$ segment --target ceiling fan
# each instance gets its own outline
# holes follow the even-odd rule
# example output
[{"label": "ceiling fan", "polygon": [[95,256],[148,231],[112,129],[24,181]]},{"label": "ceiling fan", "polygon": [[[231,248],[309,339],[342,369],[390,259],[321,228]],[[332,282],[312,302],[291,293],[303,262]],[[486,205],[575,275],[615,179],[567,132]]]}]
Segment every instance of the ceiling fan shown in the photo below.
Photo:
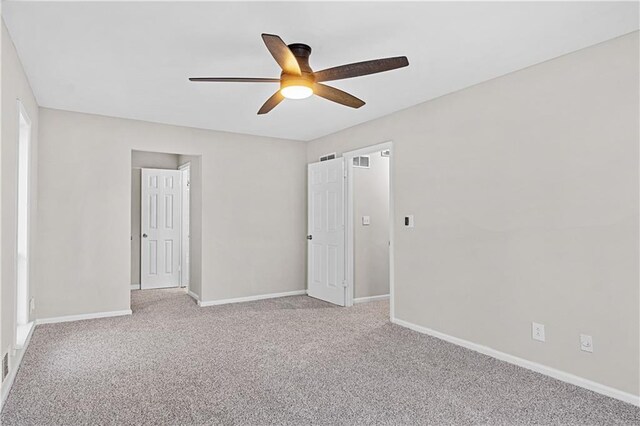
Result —
[{"label": "ceiling fan", "polygon": [[314,72],[309,65],[309,57],[311,53],[311,47],[305,44],[297,43],[286,45],[279,36],[270,34],[261,34],[266,46],[282,70],[280,78],[193,77],[189,81],[202,82],[237,82],[260,83],[280,83],[280,89],[269,98],[259,110],[258,114],[266,114],[285,99],[304,99],[314,94],[334,102],[353,108],[360,108],[365,102],[341,90],[320,83],[323,82],[350,78],[387,71],[408,66],[408,59],[404,56],[372,60],[339,66]]}]

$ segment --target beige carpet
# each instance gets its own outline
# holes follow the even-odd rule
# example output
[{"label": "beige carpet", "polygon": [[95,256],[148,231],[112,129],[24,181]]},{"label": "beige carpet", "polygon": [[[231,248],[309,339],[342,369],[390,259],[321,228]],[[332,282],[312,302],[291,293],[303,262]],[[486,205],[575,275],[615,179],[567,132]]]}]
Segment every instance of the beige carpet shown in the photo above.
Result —
[{"label": "beige carpet", "polygon": [[165,425],[368,424],[564,424],[587,425],[640,424],[640,409],[388,323],[387,302],[363,304],[350,308],[340,308],[303,296],[199,309],[187,295],[177,290],[132,291],[133,316],[37,326],[1,417],[2,425]]}]

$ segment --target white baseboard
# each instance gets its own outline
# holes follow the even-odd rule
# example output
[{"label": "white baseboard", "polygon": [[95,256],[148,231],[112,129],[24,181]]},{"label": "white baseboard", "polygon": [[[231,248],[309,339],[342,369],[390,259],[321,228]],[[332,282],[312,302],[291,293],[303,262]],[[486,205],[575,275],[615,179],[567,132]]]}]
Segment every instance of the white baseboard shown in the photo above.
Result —
[{"label": "white baseboard", "polygon": [[36,319],[36,325],[43,324],[57,323],[75,321],[93,319],[111,317],[129,315],[133,314],[130,309],[128,310],[114,311],[106,312],[102,312],[87,314],[72,315],[66,316]]},{"label": "white baseboard", "polygon": [[10,370],[8,375],[5,379],[1,386],[0,399],[0,411],[1,411],[8,396],[16,376],[21,364],[23,357],[28,347],[33,333],[35,329],[35,323],[31,328],[26,338],[23,346],[16,352],[17,356],[13,361],[16,366],[10,366]]},{"label": "white baseboard", "polygon": [[199,302],[200,301],[200,297],[196,294],[189,290],[188,289],[187,294],[195,300]]},{"label": "white baseboard", "polygon": [[353,300],[354,304],[364,303],[378,301],[384,300],[388,300],[390,297],[389,293],[384,295],[372,296],[356,298]]},{"label": "white baseboard", "polygon": [[235,303],[254,301],[275,298],[300,295],[306,295],[308,291],[304,290],[300,290],[294,291],[287,292],[266,294],[246,297],[225,299],[209,301],[198,301],[198,305],[202,307],[221,305]]},{"label": "white baseboard", "polygon": [[130,289],[131,290],[139,290],[141,289],[141,285],[139,284],[131,284]]},{"label": "white baseboard", "polygon": [[392,318],[391,322],[418,332],[429,335],[503,361],[528,369],[564,382],[578,386],[612,398],[626,402],[636,406],[640,406],[640,396],[634,395],[560,370],[502,352],[492,348],[452,336],[424,327],[396,318]]}]

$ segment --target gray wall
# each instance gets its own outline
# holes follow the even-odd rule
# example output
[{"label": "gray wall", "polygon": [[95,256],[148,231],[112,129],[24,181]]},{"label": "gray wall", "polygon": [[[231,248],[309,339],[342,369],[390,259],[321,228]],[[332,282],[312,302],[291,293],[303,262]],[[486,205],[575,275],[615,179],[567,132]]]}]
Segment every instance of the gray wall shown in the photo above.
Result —
[{"label": "gray wall", "polygon": [[[638,32],[635,32],[319,139],[308,143],[308,162],[315,162],[322,152],[342,152],[390,140],[394,141],[395,233],[395,316],[400,319],[489,347],[598,382],[636,395],[640,394],[638,234],[639,47]],[[595,352],[591,354],[579,351],[579,333],[593,335]],[[531,321],[546,325],[546,343],[531,340]],[[415,214],[415,229],[403,229],[401,219],[404,214]]]},{"label": "gray wall", "polygon": [[[379,151],[370,155],[370,168],[353,168],[354,208],[354,272],[355,276],[354,289],[354,298],[384,295],[389,294],[389,157],[382,157]],[[361,219],[365,215],[370,216],[370,225],[364,226]]]},{"label": "gray wall", "polygon": [[141,168],[171,169],[176,170],[179,165],[179,156],[175,154],[139,151],[133,151],[131,155],[131,163],[132,167],[131,174],[131,284],[140,284],[140,264],[141,210]]},{"label": "gray wall", "polygon": [[37,317],[41,318],[129,309],[131,206],[131,150],[178,153],[201,156],[202,190],[202,299],[207,301],[305,289],[306,285],[305,273],[306,175],[305,161],[306,145],[300,142],[187,128],[41,108],[39,166],[40,194],[38,278],[46,279],[46,285],[38,287]]},{"label": "gray wall", "polygon": [[1,183],[0,212],[1,254],[0,277],[1,281],[0,298],[0,332],[1,348],[0,359],[5,353],[10,352],[9,366],[12,371],[15,367],[15,359],[19,352],[13,353],[9,350],[14,342],[16,306],[16,245],[17,213],[18,149],[19,121],[17,99],[21,100],[32,122],[31,150],[30,157],[30,240],[30,296],[36,296],[37,280],[35,274],[35,247],[37,239],[38,189],[38,134],[39,120],[38,107],[14,46],[2,21],[1,36],[1,102],[0,165]]}]

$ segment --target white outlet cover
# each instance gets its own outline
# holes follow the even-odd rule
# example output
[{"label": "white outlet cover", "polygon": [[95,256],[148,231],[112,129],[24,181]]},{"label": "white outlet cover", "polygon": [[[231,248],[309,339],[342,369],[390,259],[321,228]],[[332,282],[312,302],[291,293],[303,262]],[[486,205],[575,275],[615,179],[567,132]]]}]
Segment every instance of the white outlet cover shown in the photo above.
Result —
[{"label": "white outlet cover", "polygon": [[370,216],[362,216],[362,224],[363,226],[367,226],[370,225]]},{"label": "white outlet cover", "polygon": [[580,342],[581,350],[583,351],[592,353],[593,351],[593,341],[592,336],[583,334],[580,334]]},{"label": "white outlet cover", "polygon": [[532,322],[532,339],[535,340],[543,342],[545,341],[545,329],[543,324]]}]

